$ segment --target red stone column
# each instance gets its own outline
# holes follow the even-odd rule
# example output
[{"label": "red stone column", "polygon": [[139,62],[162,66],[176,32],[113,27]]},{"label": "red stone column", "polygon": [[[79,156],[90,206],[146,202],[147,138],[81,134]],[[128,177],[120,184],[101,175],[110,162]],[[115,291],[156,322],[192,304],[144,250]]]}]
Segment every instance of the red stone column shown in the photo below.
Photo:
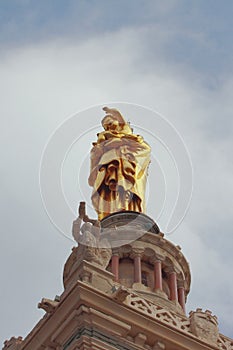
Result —
[{"label": "red stone column", "polygon": [[178,286],[178,301],[182,308],[185,314],[185,291],[184,286]]},{"label": "red stone column", "polygon": [[118,254],[114,254],[112,257],[111,267],[112,273],[113,273],[115,277],[115,281],[118,282],[119,280],[119,256]]},{"label": "red stone column", "polygon": [[156,260],[154,263],[154,290],[162,290],[162,271],[161,262],[160,260]]},{"label": "red stone column", "polygon": [[176,272],[172,271],[174,272],[170,272],[169,276],[169,280],[170,296],[170,300],[175,301],[179,300],[178,299],[177,288],[177,279]]},{"label": "red stone column", "polygon": [[134,257],[134,282],[137,283],[141,283],[141,256],[140,254],[136,254]]}]

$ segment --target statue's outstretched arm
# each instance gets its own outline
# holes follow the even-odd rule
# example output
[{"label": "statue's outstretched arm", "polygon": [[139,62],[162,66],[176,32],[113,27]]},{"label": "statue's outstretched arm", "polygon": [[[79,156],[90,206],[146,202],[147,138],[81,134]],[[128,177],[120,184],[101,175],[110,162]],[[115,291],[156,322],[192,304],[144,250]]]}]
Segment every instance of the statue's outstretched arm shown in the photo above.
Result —
[{"label": "statue's outstretched arm", "polygon": [[120,124],[124,125],[127,124],[121,113],[116,109],[115,108],[103,107],[103,110],[108,114],[109,114],[117,119],[119,123]]}]

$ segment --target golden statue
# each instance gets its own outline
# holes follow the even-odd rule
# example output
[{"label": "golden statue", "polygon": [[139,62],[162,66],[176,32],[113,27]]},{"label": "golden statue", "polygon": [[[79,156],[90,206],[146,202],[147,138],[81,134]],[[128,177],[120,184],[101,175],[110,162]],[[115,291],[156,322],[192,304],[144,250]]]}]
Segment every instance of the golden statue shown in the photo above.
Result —
[{"label": "golden statue", "polygon": [[89,180],[89,185],[93,187],[92,200],[93,205],[98,214],[98,219],[100,220],[105,217],[114,212],[126,210],[130,211],[145,212],[145,189],[148,166],[150,162],[150,147],[143,139],[140,135],[135,135],[129,125],[118,110],[112,108],[104,107],[106,114],[102,121],[104,131],[98,134],[97,142],[93,142],[93,147],[91,151],[91,166]]}]

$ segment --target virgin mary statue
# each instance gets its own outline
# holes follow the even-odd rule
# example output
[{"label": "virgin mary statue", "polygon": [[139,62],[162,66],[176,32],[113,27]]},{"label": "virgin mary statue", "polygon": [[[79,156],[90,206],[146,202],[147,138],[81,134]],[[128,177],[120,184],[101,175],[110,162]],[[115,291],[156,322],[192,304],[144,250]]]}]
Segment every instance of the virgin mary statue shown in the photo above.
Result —
[{"label": "virgin mary statue", "polygon": [[112,213],[120,211],[128,211],[145,212],[145,190],[148,166],[150,162],[150,147],[143,139],[140,135],[135,135],[129,125],[118,110],[112,108],[104,107],[106,114],[102,121],[102,125],[105,130],[97,135],[97,142],[93,142],[93,147],[91,151],[91,166],[89,180],[89,185],[93,187],[92,200],[93,205],[98,214],[98,219],[100,220]]}]

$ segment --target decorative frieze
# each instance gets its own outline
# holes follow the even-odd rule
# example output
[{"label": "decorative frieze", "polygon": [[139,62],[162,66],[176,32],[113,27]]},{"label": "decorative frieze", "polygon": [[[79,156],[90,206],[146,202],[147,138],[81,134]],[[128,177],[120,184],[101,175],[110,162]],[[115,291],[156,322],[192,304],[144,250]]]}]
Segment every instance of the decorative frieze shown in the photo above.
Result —
[{"label": "decorative frieze", "polygon": [[149,301],[133,293],[130,293],[125,300],[125,304],[126,304],[131,307],[138,311],[143,313],[156,319],[157,319],[166,324],[168,324],[181,330],[190,333],[190,323],[189,319],[186,318],[188,317],[183,317],[177,314],[167,310],[164,308],[160,306],[156,305]]}]

